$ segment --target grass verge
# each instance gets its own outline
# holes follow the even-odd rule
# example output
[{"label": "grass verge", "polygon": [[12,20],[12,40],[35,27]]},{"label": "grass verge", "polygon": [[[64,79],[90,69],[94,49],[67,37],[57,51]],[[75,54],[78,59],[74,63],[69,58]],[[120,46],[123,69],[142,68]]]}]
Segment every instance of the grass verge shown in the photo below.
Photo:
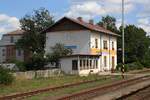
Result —
[{"label": "grass verge", "polygon": [[31,97],[25,98],[25,100],[52,100],[56,97],[65,95],[81,91],[82,90],[83,90],[96,87],[101,85],[106,84],[111,82],[116,81],[121,79],[121,76],[113,76],[112,75],[113,79],[111,78],[101,79],[98,81],[92,83],[88,83],[77,86],[66,88],[60,90],[54,91],[52,91],[36,95]]},{"label": "grass verge", "polygon": [[21,79],[16,79],[11,85],[7,86],[0,86],[0,96],[8,95],[9,94],[18,93],[31,91],[37,89],[48,87],[60,86],[62,85],[74,83],[79,82],[91,80],[99,79],[103,77],[107,77],[105,76],[99,76],[95,75],[91,75],[87,77],[83,76],[84,77],[76,76],[60,76],[48,78],[32,79],[33,80]]}]

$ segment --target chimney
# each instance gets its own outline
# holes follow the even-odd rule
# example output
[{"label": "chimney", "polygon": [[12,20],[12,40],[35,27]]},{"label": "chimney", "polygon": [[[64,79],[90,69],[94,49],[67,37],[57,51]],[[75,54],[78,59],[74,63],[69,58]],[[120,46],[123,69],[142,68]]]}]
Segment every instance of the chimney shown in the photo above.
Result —
[{"label": "chimney", "polygon": [[77,20],[82,21],[82,17],[78,17]]},{"label": "chimney", "polygon": [[93,25],[94,24],[94,20],[92,19],[91,19],[88,21],[90,22],[88,23]]}]

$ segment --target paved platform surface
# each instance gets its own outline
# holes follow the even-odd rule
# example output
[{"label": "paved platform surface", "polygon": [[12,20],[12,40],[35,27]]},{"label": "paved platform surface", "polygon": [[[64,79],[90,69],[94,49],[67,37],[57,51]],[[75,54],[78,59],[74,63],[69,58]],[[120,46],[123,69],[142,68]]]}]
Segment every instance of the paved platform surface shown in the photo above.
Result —
[{"label": "paved platform surface", "polygon": [[96,97],[90,100],[115,100],[117,98],[121,97],[123,95],[131,93],[133,91],[135,91],[144,87],[150,85],[150,80],[149,80],[142,82],[138,83],[135,85],[133,85],[119,89],[113,91],[107,92],[107,93]]}]

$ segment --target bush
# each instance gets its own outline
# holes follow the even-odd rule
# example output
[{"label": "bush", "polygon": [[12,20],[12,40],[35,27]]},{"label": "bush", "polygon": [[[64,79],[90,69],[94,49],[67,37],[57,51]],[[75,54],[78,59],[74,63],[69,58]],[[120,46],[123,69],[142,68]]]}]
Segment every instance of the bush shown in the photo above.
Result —
[{"label": "bush", "polygon": [[[123,65],[121,64],[123,63],[118,63],[116,67],[116,70],[121,71]],[[126,73],[129,69],[129,68],[128,64],[125,64],[124,66],[124,70]]]},{"label": "bush", "polygon": [[[131,70],[143,69],[144,66],[139,62],[134,62],[126,64],[125,63],[124,69],[126,73],[128,71]],[[122,65],[123,64],[119,63],[116,68],[116,70],[117,70],[121,71]]]},{"label": "bush", "polygon": [[139,69],[143,69],[144,66],[139,62],[135,62],[128,64],[129,69],[132,70]]},{"label": "bush", "polygon": [[25,64],[26,70],[43,70],[46,68],[44,67],[46,64],[47,63],[45,57],[44,59],[44,54],[42,53],[37,53],[33,54],[29,61],[26,61]]},{"label": "bush", "polygon": [[22,61],[15,60],[17,61],[14,62],[19,71],[25,71],[26,70],[25,65],[26,64]]},{"label": "bush", "polygon": [[11,73],[10,75],[10,71],[7,69],[5,69],[0,66],[0,84],[3,85],[8,85],[12,83],[14,79],[14,78]]}]

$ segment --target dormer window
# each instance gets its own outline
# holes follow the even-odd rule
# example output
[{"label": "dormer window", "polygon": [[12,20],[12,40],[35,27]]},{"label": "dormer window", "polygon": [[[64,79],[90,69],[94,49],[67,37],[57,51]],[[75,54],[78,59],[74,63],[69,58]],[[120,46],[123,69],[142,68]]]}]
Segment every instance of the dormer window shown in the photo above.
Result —
[{"label": "dormer window", "polygon": [[12,35],[10,38],[10,42],[13,43],[14,43],[14,37]]}]

